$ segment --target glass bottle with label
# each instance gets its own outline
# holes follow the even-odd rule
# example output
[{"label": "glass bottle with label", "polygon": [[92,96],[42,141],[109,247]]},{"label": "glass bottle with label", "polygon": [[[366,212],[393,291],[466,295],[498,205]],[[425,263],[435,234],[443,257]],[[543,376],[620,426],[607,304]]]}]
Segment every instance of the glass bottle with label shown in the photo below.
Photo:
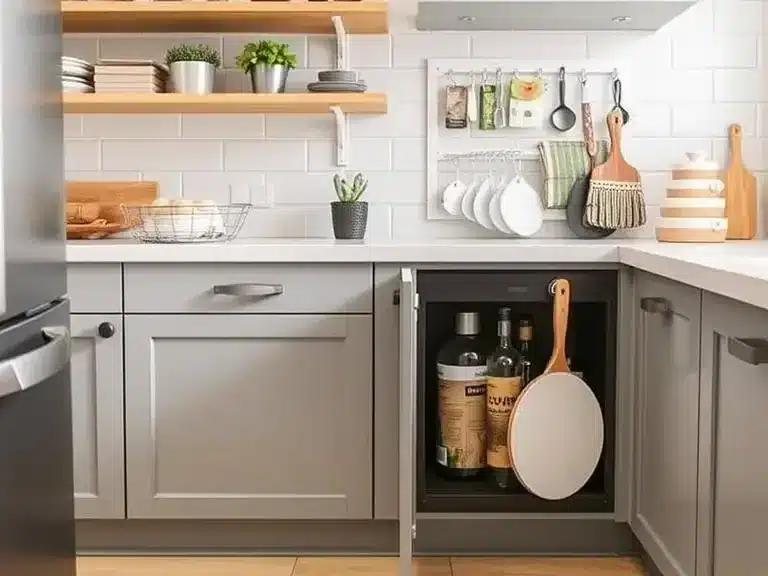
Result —
[{"label": "glass bottle with label", "polygon": [[438,396],[437,467],[444,476],[452,478],[473,478],[478,476],[486,466],[486,362],[478,336],[480,332],[479,314],[472,312],[457,313],[455,328],[456,336],[439,351],[437,358]]},{"label": "glass bottle with label", "polygon": [[519,352],[522,358],[522,378],[523,386],[527,385],[536,376],[531,373],[532,361],[532,351],[531,347],[533,338],[533,323],[531,319],[526,317],[520,320],[518,333],[519,343]]},{"label": "glass bottle with label", "polygon": [[510,416],[515,402],[522,388],[523,364],[521,354],[512,346],[512,325],[509,308],[501,308],[499,312],[499,319],[497,332],[499,339],[496,349],[488,359],[487,394],[487,414],[487,462],[492,480],[497,487],[506,489],[514,479],[510,461],[507,437]]}]

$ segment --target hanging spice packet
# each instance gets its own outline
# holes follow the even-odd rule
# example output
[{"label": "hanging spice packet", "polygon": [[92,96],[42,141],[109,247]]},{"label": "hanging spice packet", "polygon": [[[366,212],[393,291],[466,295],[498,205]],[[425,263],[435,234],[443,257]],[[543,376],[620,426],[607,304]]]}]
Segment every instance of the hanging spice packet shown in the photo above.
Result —
[{"label": "hanging spice packet", "polygon": [[515,75],[509,84],[510,94],[508,120],[508,126],[518,128],[540,128],[543,124],[544,114],[542,104],[542,98],[544,91],[544,80],[537,77],[519,77]]},{"label": "hanging spice packet", "polygon": [[449,129],[466,129],[468,124],[467,117],[468,91],[466,86],[453,85],[446,88],[445,126]]},{"label": "hanging spice packet", "polygon": [[480,85],[480,104],[479,125],[479,129],[484,130],[495,130],[496,128],[494,120],[494,111],[496,107],[496,101],[497,97],[495,85],[485,84]]}]

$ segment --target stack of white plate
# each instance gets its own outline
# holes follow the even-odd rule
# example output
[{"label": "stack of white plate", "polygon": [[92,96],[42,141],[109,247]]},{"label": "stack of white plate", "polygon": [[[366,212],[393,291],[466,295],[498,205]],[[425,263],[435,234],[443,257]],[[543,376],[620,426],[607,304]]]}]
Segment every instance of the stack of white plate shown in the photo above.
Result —
[{"label": "stack of white plate", "polygon": [[318,81],[309,83],[307,87],[309,92],[356,92],[358,93],[365,92],[367,88],[366,84],[358,78],[357,72],[348,70],[326,70],[318,72]]},{"label": "stack of white plate", "polygon": [[87,61],[72,57],[62,56],[61,61],[61,70],[62,88],[63,92],[68,92],[89,93],[94,92],[94,67]]}]

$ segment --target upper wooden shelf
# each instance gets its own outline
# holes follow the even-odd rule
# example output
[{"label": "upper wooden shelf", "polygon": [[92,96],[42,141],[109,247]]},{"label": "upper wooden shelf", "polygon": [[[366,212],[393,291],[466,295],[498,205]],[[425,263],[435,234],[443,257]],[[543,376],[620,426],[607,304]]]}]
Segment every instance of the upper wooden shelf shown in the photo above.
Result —
[{"label": "upper wooden shelf", "polygon": [[322,114],[331,112],[331,106],[339,106],[345,113],[370,114],[383,114],[387,112],[387,96],[381,93],[294,93],[272,94],[222,93],[201,96],[181,94],[133,94],[63,93],[64,113],[90,114],[130,114],[179,113],[190,114],[207,113],[216,114],[237,113],[282,114]]},{"label": "upper wooden shelf", "polygon": [[386,0],[311,1],[304,0],[216,1],[161,0],[153,1],[99,0],[63,0],[61,3],[64,33],[158,32],[169,33],[194,32],[263,32],[317,34],[334,34],[331,16],[341,15],[346,32],[360,34],[388,34],[388,4]]}]

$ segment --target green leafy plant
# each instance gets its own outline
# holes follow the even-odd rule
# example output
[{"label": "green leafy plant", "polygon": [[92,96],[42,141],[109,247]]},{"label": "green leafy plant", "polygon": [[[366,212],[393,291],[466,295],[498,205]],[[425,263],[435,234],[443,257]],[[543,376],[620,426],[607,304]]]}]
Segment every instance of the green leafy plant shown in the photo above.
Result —
[{"label": "green leafy plant", "polygon": [[269,66],[281,65],[291,69],[295,68],[297,63],[296,55],[290,51],[288,44],[282,44],[269,40],[263,40],[256,43],[249,43],[245,45],[241,54],[236,57],[236,65],[247,74],[255,65],[262,64]]},{"label": "green leafy plant", "polygon": [[336,193],[340,201],[347,203],[360,201],[360,199],[367,188],[368,183],[361,173],[357,173],[354,177],[351,183],[336,173],[333,180]]},{"label": "green leafy plant", "polygon": [[207,62],[215,67],[219,67],[221,63],[220,57],[217,51],[209,46],[202,44],[188,44],[171,47],[166,54],[166,63],[169,67],[173,62],[185,62],[189,61],[200,62]]}]

